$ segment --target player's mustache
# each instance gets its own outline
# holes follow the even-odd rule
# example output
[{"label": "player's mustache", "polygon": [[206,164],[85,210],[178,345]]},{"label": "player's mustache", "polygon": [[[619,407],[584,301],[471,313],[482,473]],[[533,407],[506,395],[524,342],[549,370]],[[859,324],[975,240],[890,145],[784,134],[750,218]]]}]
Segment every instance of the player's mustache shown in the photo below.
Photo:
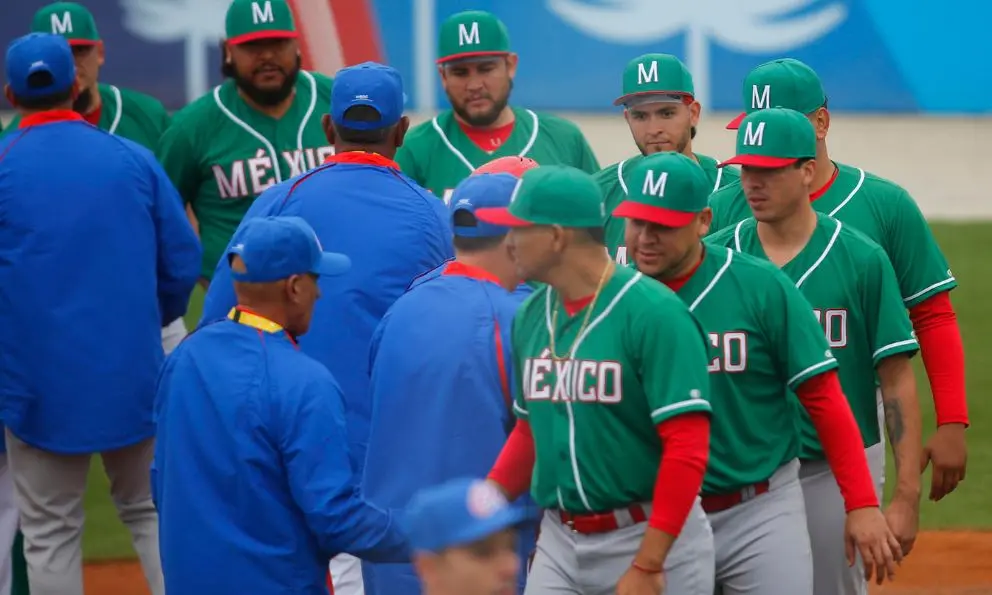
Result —
[{"label": "player's mustache", "polygon": [[268,71],[276,70],[285,75],[287,74],[286,70],[277,64],[271,63],[264,63],[259,66],[253,70],[253,74],[259,74]]}]

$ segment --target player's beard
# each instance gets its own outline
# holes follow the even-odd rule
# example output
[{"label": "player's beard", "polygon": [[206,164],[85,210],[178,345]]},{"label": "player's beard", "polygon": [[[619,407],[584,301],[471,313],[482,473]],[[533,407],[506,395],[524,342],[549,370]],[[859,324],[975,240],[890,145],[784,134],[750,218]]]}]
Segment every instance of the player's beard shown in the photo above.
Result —
[{"label": "player's beard", "polygon": [[508,104],[510,95],[513,87],[513,81],[511,78],[509,82],[509,87],[505,96],[498,100],[494,100],[493,107],[489,110],[481,114],[470,114],[463,108],[449,98],[453,110],[460,120],[472,127],[477,128],[484,128],[490,126],[496,122]]},{"label": "player's beard", "polygon": [[[692,139],[691,127],[684,133],[674,145],[674,152],[685,154],[686,151]],[[649,153],[645,145],[641,143],[636,143],[643,157],[654,153]],[[663,151],[654,151],[658,153]]]},{"label": "player's beard", "polygon": [[285,72],[284,83],[275,89],[261,89],[253,85],[250,77],[242,77],[236,68],[231,68],[231,75],[239,89],[253,102],[259,105],[267,107],[279,105],[292,94],[298,78],[302,61],[298,55],[295,67],[289,72]]},{"label": "player's beard", "polygon": [[80,92],[74,101],[72,107],[73,111],[82,115],[86,115],[90,110],[94,102],[94,88],[87,88]]}]

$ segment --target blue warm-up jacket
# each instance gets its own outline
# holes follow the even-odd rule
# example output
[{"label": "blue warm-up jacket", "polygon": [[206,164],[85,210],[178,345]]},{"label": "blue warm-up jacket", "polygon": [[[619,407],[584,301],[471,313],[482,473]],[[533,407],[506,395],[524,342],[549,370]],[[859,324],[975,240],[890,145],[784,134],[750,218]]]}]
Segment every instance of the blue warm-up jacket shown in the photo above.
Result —
[{"label": "blue warm-up jacket", "polygon": [[328,369],[302,353],[285,331],[271,332],[226,319],[199,327],[168,357],[159,383],[156,404],[157,433],[152,476],[153,495],[159,514],[160,549],[167,593],[195,595],[295,594],[327,595],[326,576],[328,559],[341,552],[385,562],[408,561],[408,545],[392,513],[369,505],[358,494],[358,480],[351,467],[345,440],[345,422],[341,391]]},{"label": "blue warm-up jacket", "polygon": [[[513,376],[510,335],[513,317],[529,288],[510,293],[482,270],[451,261],[416,280],[389,311],[374,335],[370,357],[372,416],[362,487],[363,495],[377,507],[403,507],[416,491],[458,477],[484,477],[496,460],[515,421],[510,407]],[[363,562],[363,574],[367,595],[419,595],[422,589],[411,565],[388,565]],[[521,536],[521,554],[524,561],[534,548],[535,531],[524,531]],[[535,506],[528,495],[516,505]]]},{"label": "blue warm-up jacket", "polygon": [[[320,281],[321,298],[315,308],[310,330],[300,341],[303,351],[329,368],[344,392],[350,448],[356,470],[364,459],[370,411],[368,392],[368,352],[373,331],[386,312],[415,278],[452,257],[452,240],[448,214],[442,202],[395,168],[362,163],[329,163],[265,191],[251,207],[243,220],[273,215],[293,215],[302,217],[314,228],[325,251],[343,253],[351,258],[352,270],[330,282]],[[225,316],[235,302],[228,261],[222,257],[205,298],[203,322]]]},{"label": "blue warm-up jacket", "polygon": [[106,133],[67,112],[55,111],[26,118],[0,142],[0,418],[20,440],[47,451],[70,454],[106,451],[137,443],[154,435],[152,413],[156,381],[163,358],[161,328],[184,314],[198,275],[195,263],[201,256],[200,246],[186,216],[181,199],[149,150],[123,138]]}]

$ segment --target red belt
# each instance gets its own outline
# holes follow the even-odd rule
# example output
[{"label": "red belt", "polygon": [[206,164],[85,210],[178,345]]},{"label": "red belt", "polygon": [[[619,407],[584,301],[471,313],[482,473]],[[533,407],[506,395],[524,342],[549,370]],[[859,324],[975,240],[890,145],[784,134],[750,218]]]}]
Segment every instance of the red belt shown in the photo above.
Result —
[{"label": "red belt", "polygon": [[764,481],[746,487],[738,491],[725,494],[709,495],[703,495],[701,499],[703,510],[708,513],[713,513],[723,511],[753,499],[756,497],[769,491],[769,481]]},{"label": "red belt", "polygon": [[647,521],[648,515],[643,504],[635,504],[623,509],[600,513],[585,513],[575,514],[564,511],[559,511],[560,521],[574,532],[586,534],[604,533],[635,525]]}]

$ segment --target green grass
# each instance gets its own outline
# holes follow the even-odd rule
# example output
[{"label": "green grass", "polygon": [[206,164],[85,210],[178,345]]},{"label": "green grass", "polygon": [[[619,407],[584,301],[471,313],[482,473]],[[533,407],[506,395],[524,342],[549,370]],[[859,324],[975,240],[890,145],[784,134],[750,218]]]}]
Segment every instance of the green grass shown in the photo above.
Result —
[{"label": "green grass", "polygon": [[[981,246],[992,246],[992,223],[969,224],[934,224],[934,231],[961,286],[951,294],[959,319],[965,344],[970,415],[974,429],[968,432],[969,457],[967,478],[955,492],[937,504],[924,500],[921,510],[923,528],[929,529],[952,528],[992,529],[992,508],[987,506],[988,494],[992,492],[992,433],[986,428],[992,421],[992,402],[985,397],[992,391],[992,348],[986,337],[992,337],[992,313],[987,309],[992,291],[992,276]],[[99,461],[95,459],[90,475],[90,483],[86,501],[87,518],[84,550],[88,559],[132,557],[133,553],[129,535],[116,517],[116,512],[109,498],[109,485]],[[934,427],[932,399],[921,362],[917,360],[918,376],[926,439]],[[202,305],[202,293],[198,287],[192,299],[187,321],[191,329],[198,319]],[[926,493],[930,480],[928,471],[922,481]],[[889,477],[894,477],[890,459]]]}]

